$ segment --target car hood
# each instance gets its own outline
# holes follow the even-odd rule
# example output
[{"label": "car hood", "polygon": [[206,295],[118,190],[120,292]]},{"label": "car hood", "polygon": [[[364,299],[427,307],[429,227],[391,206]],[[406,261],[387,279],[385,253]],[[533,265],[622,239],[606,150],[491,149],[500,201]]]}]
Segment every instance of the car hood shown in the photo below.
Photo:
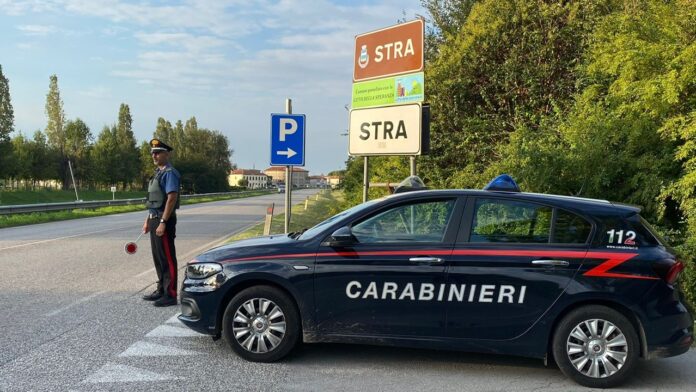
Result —
[{"label": "car hood", "polygon": [[242,240],[208,250],[195,258],[194,262],[217,262],[254,257],[262,257],[266,255],[270,255],[277,254],[281,252],[286,253],[298,243],[298,241],[289,237],[285,234],[279,234]]}]

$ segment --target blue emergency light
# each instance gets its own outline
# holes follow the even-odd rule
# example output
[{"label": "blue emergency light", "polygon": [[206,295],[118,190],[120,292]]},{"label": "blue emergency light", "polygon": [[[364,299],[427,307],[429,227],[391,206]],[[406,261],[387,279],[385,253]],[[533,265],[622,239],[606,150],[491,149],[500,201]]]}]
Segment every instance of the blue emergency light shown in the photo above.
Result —
[{"label": "blue emergency light", "polygon": [[521,192],[519,187],[511,176],[507,174],[501,174],[488,183],[483,189],[489,191],[498,191],[517,192]]}]

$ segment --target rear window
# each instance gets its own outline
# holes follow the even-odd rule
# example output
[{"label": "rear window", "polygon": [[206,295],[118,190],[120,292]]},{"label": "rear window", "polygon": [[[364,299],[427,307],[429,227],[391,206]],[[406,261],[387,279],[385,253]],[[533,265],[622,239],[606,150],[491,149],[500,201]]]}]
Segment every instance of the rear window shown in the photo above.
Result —
[{"label": "rear window", "polygon": [[592,229],[592,225],[582,217],[559,209],[557,213],[554,232],[553,243],[564,244],[582,244],[586,243]]},{"label": "rear window", "polygon": [[653,233],[653,230],[646,221],[636,214],[626,218],[617,218],[619,217],[606,218],[602,220],[603,228],[598,232],[600,246],[615,247],[652,247],[661,245],[657,235]]}]

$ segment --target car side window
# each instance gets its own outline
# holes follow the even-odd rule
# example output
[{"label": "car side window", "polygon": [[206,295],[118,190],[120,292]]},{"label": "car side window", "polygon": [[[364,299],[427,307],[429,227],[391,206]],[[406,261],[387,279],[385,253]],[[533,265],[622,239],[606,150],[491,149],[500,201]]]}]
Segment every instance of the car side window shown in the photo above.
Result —
[{"label": "car side window", "polygon": [[552,213],[551,207],[524,202],[500,199],[477,199],[475,206],[473,222],[470,238],[470,242],[475,243],[548,243],[549,241]]},{"label": "car side window", "polygon": [[431,242],[442,242],[455,205],[455,199],[430,201],[397,206],[370,217],[352,226],[351,231],[360,243],[366,244],[373,243]]},{"label": "car side window", "polygon": [[592,225],[583,218],[569,212],[558,209],[557,211],[554,229],[553,243],[566,244],[585,244],[591,232]]}]

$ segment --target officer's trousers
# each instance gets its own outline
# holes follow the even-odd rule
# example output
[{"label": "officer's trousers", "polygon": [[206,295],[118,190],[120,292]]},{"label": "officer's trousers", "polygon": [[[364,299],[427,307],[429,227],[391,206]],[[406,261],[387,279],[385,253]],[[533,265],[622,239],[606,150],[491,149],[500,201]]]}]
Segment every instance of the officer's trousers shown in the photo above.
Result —
[{"label": "officer's trousers", "polygon": [[177,287],[178,283],[177,276],[177,261],[174,240],[176,236],[176,217],[172,216],[165,224],[166,228],[165,232],[161,237],[156,235],[156,230],[160,223],[158,218],[153,218],[149,219],[149,227],[151,246],[154,263],[158,278],[157,287],[157,291],[163,294],[164,297],[177,298]]}]

